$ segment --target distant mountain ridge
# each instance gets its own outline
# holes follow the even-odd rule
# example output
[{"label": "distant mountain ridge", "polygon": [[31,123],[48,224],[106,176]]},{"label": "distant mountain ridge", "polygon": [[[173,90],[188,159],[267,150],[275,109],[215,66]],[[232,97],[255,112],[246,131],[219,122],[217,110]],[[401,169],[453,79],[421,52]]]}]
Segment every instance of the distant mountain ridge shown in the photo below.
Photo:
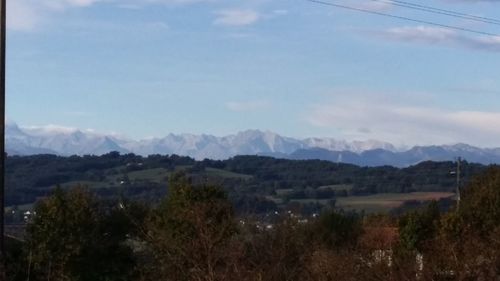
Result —
[{"label": "distant mountain ridge", "polygon": [[485,149],[463,144],[435,146],[417,146],[407,150],[398,149],[390,143],[373,140],[348,142],[331,138],[318,138],[296,139],[282,136],[269,131],[249,130],[232,135],[217,137],[212,135],[170,134],[162,138],[155,138],[140,140],[133,140],[113,135],[104,135],[89,131],[56,127],[56,126],[23,128],[12,122],[6,124],[6,151],[11,155],[55,154],[64,156],[89,154],[99,155],[114,151],[122,153],[133,153],[141,155],[162,154],[175,154],[188,156],[198,159],[225,159],[238,155],[264,155],[289,159],[317,159],[354,164],[362,166],[375,166],[388,165],[400,167],[412,165],[426,160],[443,161],[448,161],[460,156],[471,162],[475,162],[485,164],[500,163],[500,148]]}]

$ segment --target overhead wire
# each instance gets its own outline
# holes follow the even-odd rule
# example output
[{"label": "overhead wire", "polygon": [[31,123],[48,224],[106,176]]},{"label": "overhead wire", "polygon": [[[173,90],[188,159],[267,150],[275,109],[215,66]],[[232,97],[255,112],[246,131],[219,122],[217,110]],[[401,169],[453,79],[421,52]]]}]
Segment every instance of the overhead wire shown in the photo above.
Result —
[{"label": "overhead wire", "polygon": [[500,34],[493,33],[462,27],[451,25],[433,22],[431,21],[423,20],[392,14],[381,12],[363,8],[334,3],[321,0],[306,0],[306,1],[322,5],[330,6],[349,10],[367,13],[376,15],[398,19],[408,21],[429,25],[435,26],[448,29],[478,34],[483,35],[496,37],[500,37]]},{"label": "overhead wire", "polygon": [[454,17],[475,21],[491,24],[500,25],[500,19],[497,19],[486,17],[469,14],[464,13],[445,9],[437,8],[425,5],[417,4],[405,1],[393,0],[370,0],[373,1],[387,3],[396,6],[422,11]]}]

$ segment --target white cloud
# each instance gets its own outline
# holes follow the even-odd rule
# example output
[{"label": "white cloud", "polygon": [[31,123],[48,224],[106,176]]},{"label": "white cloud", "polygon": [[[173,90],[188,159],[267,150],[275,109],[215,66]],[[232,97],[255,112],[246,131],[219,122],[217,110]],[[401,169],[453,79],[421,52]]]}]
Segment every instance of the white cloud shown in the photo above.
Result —
[{"label": "white cloud", "polygon": [[74,5],[81,6],[87,6],[91,5],[96,2],[101,1],[99,0],[66,0],[70,3]]},{"label": "white cloud", "polygon": [[[117,7],[138,9],[146,5],[182,5],[206,2],[212,2],[218,0],[7,0],[7,16],[8,14],[7,26],[9,30],[20,31],[31,31],[42,25],[46,20],[58,13],[64,12],[70,9],[90,7],[99,3],[109,3],[116,4]],[[167,26],[162,26],[162,28],[167,28]]]},{"label": "white cloud", "polygon": [[456,31],[444,28],[423,26],[413,26],[411,27],[400,27],[388,29],[384,31],[378,31],[373,33],[380,38],[388,40],[399,41],[409,43],[414,43],[440,45],[494,52],[500,52],[500,36],[466,36]]},{"label": "white cloud", "polygon": [[97,3],[109,1],[110,0],[36,0],[38,1],[32,0],[21,0],[22,1],[26,1],[31,3],[31,5],[38,5],[39,8],[43,9],[47,9],[53,11],[61,11],[65,10],[69,8],[88,7]]},{"label": "white cloud", "polygon": [[238,112],[242,112],[255,111],[262,110],[268,108],[270,104],[266,101],[250,101],[238,102],[232,101],[234,102],[228,102],[225,104],[226,108],[232,111]]},{"label": "white cloud", "polygon": [[449,41],[456,37],[456,32],[448,29],[432,27],[422,26],[417,26],[415,27],[404,27],[392,28],[385,31],[381,33],[384,37],[396,40],[427,43],[440,43]]},{"label": "white cloud", "polygon": [[329,103],[312,105],[306,119],[313,126],[339,130],[348,138],[372,138],[411,145],[418,144],[431,144],[463,142],[483,146],[500,147],[500,112],[492,112],[469,110],[452,110],[435,106],[409,105],[385,100],[366,98],[361,99],[357,98],[354,100],[342,99]]},{"label": "white cloud", "polygon": [[358,8],[376,12],[382,12],[390,10],[393,6],[392,4],[388,2],[371,1],[365,2],[366,1],[359,3],[355,6]]},{"label": "white cloud", "polygon": [[[97,136],[109,136],[118,137],[124,139],[129,139],[124,135],[113,131],[102,133],[92,128],[82,129],[75,127],[66,126],[53,124],[37,126],[20,126],[20,128],[28,133],[33,135],[44,136],[56,134],[60,134],[65,135],[73,134],[77,132],[82,132],[94,137]],[[17,124],[14,121],[13,124]]]},{"label": "white cloud", "polygon": [[25,130],[32,134],[40,135],[47,134],[57,133],[60,134],[71,134],[79,131],[79,129],[74,127],[70,127],[51,124],[43,126],[33,126],[21,127]]},{"label": "white cloud", "polygon": [[78,7],[86,7],[106,0],[7,0],[7,26],[9,30],[20,31],[30,31],[35,29],[43,23],[45,19],[49,17],[54,13],[61,12],[69,8]]},{"label": "white cloud", "polygon": [[217,25],[236,26],[240,26],[249,25],[256,23],[261,17],[259,13],[253,10],[248,9],[232,9],[230,10],[224,10],[216,12],[217,17],[213,23]]},{"label": "white cloud", "polygon": [[10,0],[7,5],[8,5],[7,20],[7,26],[10,30],[23,31],[27,31],[31,30],[35,28],[40,19],[37,9],[32,5],[30,5],[29,1],[23,0]]},{"label": "white cloud", "polygon": [[98,2],[102,2],[104,0],[47,0],[43,1],[48,6],[60,7],[62,8],[74,6],[79,7],[86,7],[94,4]]}]

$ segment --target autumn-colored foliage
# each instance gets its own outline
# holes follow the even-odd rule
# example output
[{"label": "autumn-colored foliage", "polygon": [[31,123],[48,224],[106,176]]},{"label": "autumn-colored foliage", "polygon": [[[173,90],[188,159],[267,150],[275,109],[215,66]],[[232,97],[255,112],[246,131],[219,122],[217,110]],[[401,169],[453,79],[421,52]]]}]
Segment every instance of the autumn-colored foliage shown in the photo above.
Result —
[{"label": "autumn-colored foliage", "polygon": [[176,175],[172,177],[168,196],[157,206],[146,206],[123,201],[106,204],[94,197],[85,189],[77,188],[70,191],[56,190],[54,195],[40,202],[36,208],[36,215],[29,225],[22,249],[11,262],[16,274],[9,276],[9,280],[82,280],[144,280],[217,281],[231,280],[254,281],[308,280],[314,281],[429,280],[473,280],[500,281],[500,168],[493,168],[464,188],[461,204],[443,215],[433,202],[423,209],[395,217],[384,215],[363,216],[332,209],[316,217],[305,217],[289,212],[277,215],[274,220],[236,216],[224,192],[220,187],[203,184],[193,185],[185,175]]}]

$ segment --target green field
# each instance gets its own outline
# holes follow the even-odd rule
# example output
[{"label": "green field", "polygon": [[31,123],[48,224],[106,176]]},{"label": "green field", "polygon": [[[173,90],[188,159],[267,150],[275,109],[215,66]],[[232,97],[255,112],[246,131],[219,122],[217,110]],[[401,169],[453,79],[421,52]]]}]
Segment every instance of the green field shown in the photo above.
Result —
[{"label": "green field", "polygon": [[[156,168],[152,169],[147,169],[129,172],[123,172],[116,174],[106,176],[102,181],[72,181],[61,184],[61,187],[68,188],[80,185],[91,189],[102,188],[106,188],[115,186],[119,186],[126,183],[126,177],[130,183],[137,182],[148,182],[162,184],[167,183],[171,172],[164,168]],[[243,179],[247,180],[252,178],[252,176],[232,172],[214,168],[206,168],[203,174],[209,177],[234,178]],[[182,171],[190,168],[193,166],[178,166],[175,171]]]},{"label": "green field", "polygon": [[276,189],[275,191],[277,196],[282,197],[287,195],[288,194],[292,193],[295,190],[293,189]]},{"label": "green field", "polygon": [[78,186],[80,186],[91,189],[104,188],[111,187],[109,186],[118,185],[115,183],[112,184],[108,181],[104,181],[100,182],[94,181],[69,181],[71,182],[67,182],[60,185],[63,188],[70,188]]},{"label": "green field", "polygon": [[353,189],[353,185],[341,184],[337,185],[333,185],[321,186],[317,188],[320,189],[329,189],[335,191],[343,191],[341,190],[349,191]]},{"label": "green field", "polygon": [[[23,211],[32,210],[34,206],[34,203],[30,204],[28,204],[18,205],[17,208],[21,211]],[[5,211],[8,212],[13,209],[11,208],[14,206],[7,206],[6,208],[5,206]]]},{"label": "green field", "polygon": [[252,178],[252,176],[243,174],[236,173],[220,169],[212,168],[206,168],[205,171],[205,175],[210,176],[215,176],[225,178],[238,178],[247,180]]},{"label": "green field", "polygon": [[[418,201],[422,202],[454,197],[455,193],[441,192],[416,192],[412,193],[386,193],[373,195],[361,196],[337,197],[336,200],[336,207],[346,210],[364,211],[368,213],[387,212],[402,205],[405,201]],[[302,203],[308,203],[317,202],[325,205],[329,200],[302,199],[303,200],[290,200]]]},{"label": "green field", "polygon": [[157,168],[153,169],[149,169],[131,172],[127,174],[130,181],[148,181],[158,183],[167,182],[169,177],[170,173],[167,169],[161,168]]}]

